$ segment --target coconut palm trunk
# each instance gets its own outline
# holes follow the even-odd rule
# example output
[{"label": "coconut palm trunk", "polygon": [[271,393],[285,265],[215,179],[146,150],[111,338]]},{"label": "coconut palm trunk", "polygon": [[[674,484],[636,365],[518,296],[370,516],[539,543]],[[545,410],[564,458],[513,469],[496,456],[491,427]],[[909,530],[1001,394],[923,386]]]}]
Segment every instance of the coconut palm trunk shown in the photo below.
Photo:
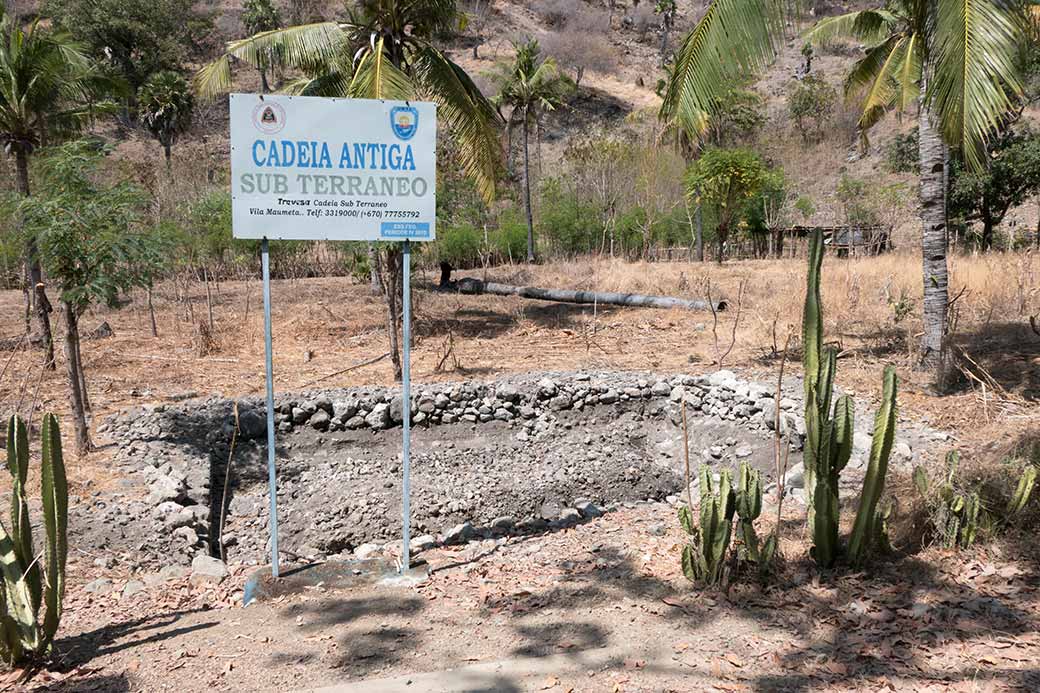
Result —
[{"label": "coconut palm trunk", "polygon": [[529,113],[525,107],[523,115],[522,130],[523,144],[523,181],[525,210],[527,229],[527,263],[535,263],[535,252],[531,196],[530,173],[529,144]]},{"label": "coconut palm trunk", "polygon": [[932,110],[922,103],[919,113],[920,198],[921,204],[924,297],[923,308],[924,329],[921,344],[921,366],[936,373],[936,385],[941,390],[947,387],[949,375],[949,357],[946,336],[948,317],[948,298],[947,233],[944,208],[945,192],[943,185],[944,177],[943,143]]},{"label": "coconut palm trunk", "polygon": [[[45,352],[44,363],[47,368],[53,370],[55,366],[53,336],[49,316],[51,305],[46,295],[36,237],[28,233],[25,250],[26,278],[32,310],[35,314],[38,324],[39,335],[42,340]],[[16,153],[17,182],[20,195],[27,197],[31,195],[28,168],[28,154],[20,147]]]}]

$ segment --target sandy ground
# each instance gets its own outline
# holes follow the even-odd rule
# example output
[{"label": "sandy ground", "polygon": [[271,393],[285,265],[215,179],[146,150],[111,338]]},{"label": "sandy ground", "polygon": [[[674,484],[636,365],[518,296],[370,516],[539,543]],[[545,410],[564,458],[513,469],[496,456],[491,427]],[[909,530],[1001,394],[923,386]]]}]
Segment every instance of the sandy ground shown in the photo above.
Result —
[{"label": "sandy ground", "polygon": [[798,535],[799,511],[791,507],[785,516],[793,537],[781,546],[789,559],[765,586],[745,575],[726,594],[694,589],[679,573],[677,550],[682,539],[670,507],[646,505],[623,510],[558,533],[430,551],[431,578],[417,587],[371,588],[337,592],[318,589],[241,609],[235,605],[244,574],[209,589],[175,582],[128,598],[72,593],[58,650],[61,670],[38,677],[39,686],[54,691],[108,691],[299,690],[336,683],[438,670],[512,658],[557,654],[580,663],[606,651],[614,656],[591,669],[561,665],[561,673],[521,680],[504,677],[486,690],[609,691],[807,691],[811,690],[1022,691],[1040,688],[1040,606],[1034,553],[1009,544],[1003,556],[979,550],[955,554],[932,550],[880,562],[870,573],[817,574],[802,560],[807,547]]}]

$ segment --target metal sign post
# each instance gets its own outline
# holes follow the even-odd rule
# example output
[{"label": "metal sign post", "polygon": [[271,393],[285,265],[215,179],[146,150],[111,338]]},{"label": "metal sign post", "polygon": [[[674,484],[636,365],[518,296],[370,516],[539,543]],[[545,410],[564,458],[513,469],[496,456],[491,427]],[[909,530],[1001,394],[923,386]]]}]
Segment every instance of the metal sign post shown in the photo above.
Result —
[{"label": "metal sign post", "polygon": [[402,272],[403,316],[402,334],[403,342],[402,385],[402,415],[403,433],[402,450],[403,464],[402,475],[403,540],[401,570],[402,574],[410,568],[410,424],[411,392],[410,373],[411,329],[410,272],[410,241],[406,239],[403,243]]},{"label": "metal sign post", "polygon": [[266,398],[267,396],[267,436],[269,495],[269,528],[271,551],[272,577],[279,577],[278,530],[277,501],[277,487],[275,463],[274,393],[273,378],[273,352],[269,249],[268,238],[261,239],[261,250],[265,332]]},{"label": "metal sign post", "polygon": [[272,576],[279,577],[278,525],[269,239],[402,242],[403,355],[402,394],[403,449],[402,454],[403,533],[402,572],[410,568],[410,437],[411,415],[410,354],[411,347],[410,242],[436,240],[436,104],[429,102],[346,99],[280,95],[232,94],[229,99],[232,187],[232,225],[234,238],[261,239],[264,310],[269,494],[269,522]]}]

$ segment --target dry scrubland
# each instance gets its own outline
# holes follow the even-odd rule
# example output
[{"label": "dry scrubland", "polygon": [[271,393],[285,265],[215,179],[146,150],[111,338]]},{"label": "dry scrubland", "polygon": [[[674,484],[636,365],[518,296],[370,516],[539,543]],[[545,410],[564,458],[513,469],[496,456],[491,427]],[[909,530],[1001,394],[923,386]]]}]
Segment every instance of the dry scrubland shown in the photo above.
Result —
[{"label": "dry scrubland", "polygon": [[[510,297],[468,296],[433,291],[435,272],[420,270],[415,298],[416,344],[413,360],[414,382],[491,378],[499,374],[537,370],[628,369],[680,372],[710,371],[722,355],[723,365],[767,381],[775,379],[786,334],[793,332],[791,368],[796,370],[805,270],[801,260],[728,262],[724,265],[679,262],[648,263],[586,260],[489,269],[487,277],[498,281],[551,287],[646,293],[727,299],[730,308],[718,315],[717,330],[711,313],[553,304]],[[1027,437],[1038,416],[1034,400],[1040,393],[1040,337],[1029,329],[1029,316],[1040,313],[1040,257],[1033,253],[956,256],[952,262],[958,337],[970,375],[960,392],[940,399],[929,394],[926,379],[911,371],[920,322],[919,258],[906,252],[875,258],[826,258],[823,289],[827,338],[841,345],[840,384],[868,398],[878,393],[882,363],[896,362],[902,375],[901,413],[952,431],[968,449],[989,443],[1002,451]],[[143,293],[121,310],[97,309],[83,318],[84,331],[107,320],[115,336],[83,342],[95,427],[108,412],[191,395],[262,393],[263,386],[263,321],[259,281],[221,283],[213,288],[215,330],[212,340],[200,343],[196,325],[208,319],[203,284],[191,284],[191,310],[172,284],[160,286],[155,295],[160,337],[152,338]],[[386,352],[384,299],[346,278],[274,281],[275,374],[278,391],[392,382],[389,359],[335,374]],[[40,369],[38,351],[7,352],[0,397],[9,407],[66,413],[68,404],[62,361],[54,373]],[[95,437],[100,449],[72,465],[73,480],[87,484],[107,478],[104,437]],[[20,292],[5,292],[0,299],[5,338],[20,336],[23,305]]]}]

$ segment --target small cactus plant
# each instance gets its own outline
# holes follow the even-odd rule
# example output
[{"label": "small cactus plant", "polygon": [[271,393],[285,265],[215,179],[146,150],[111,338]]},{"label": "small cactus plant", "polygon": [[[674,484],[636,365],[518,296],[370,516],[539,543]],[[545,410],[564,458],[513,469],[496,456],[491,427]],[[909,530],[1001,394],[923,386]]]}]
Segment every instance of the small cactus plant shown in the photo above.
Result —
[{"label": "small cactus plant", "polygon": [[1037,470],[1035,466],[1029,465],[1025,469],[1020,477],[1015,491],[1007,506],[1007,516],[1011,518],[1021,513],[1029,501],[1036,484],[1037,476]]},{"label": "small cactus plant", "polygon": [[684,546],[682,554],[682,570],[689,580],[718,586],[723,581],[726,559],[728,555],[735,509],[735,495],[732,489],[731,473],[727,469],[721,473],[717,491],[713,488],[712,475],[707,467],[702,467],[700,473],[700,524],[694,526],[692,509],[685,507],[679,509],[680,524],[690,537],[690,542]]},{"label": "small cactus plant", "polygon": [[42,420],[41,484],[45,549],[41,556],[35,553],[25,492],[29,463],[28,431],[25,423],[17,415],[10,418],[7,431],[7,466],[12,478],[12,501],[10,529],[0,521],[0,570],[3,582],[3,598],[0,603],[0,656],[9,666],[40,658],[47,653],[60,623],[65,583],[68,504],[67,485],[57,418],[48,413]]},{"label": "small cactus plant", "polygon": [[[699,525],[695,525],[692,509],[684,507],[679,509],[680,523],[691,540],[683,549],[682,566],[684,574],[692,581],[718,586],[724,581],[727,559],[730,555],[733,521],[738,517],[740,532],[748,559],[757,565],[760,573],[768,572],[777,547],[776,533],[772,534],[764,542],[760,542],[754,524],[762,509],[761,474],[743,461],[739,467],[737,488],[733,490],[731,473],[728,469],[721,472],[717,488],[713,487],[713,477],[708,467],[702,467],[700,474],[701,501]],[[738,558],[746,554],[738,553]]]},{"label": "small cactus plant", "polygon": [[[931,511],[934,535],[946,549],[971,547],[976,540],[980,526],[986,522],[987,518],[980,495],[977,490],[969,493],[959,491],[955,483],[960,457],[958,451],[952,450],[945,456],[946,471],[941,484],[932,492],[926,471],[920,467],[915,468],[913,475],[915,487],[932,507]],[[1020,481],[1020,487],[1024,484]]]}]

